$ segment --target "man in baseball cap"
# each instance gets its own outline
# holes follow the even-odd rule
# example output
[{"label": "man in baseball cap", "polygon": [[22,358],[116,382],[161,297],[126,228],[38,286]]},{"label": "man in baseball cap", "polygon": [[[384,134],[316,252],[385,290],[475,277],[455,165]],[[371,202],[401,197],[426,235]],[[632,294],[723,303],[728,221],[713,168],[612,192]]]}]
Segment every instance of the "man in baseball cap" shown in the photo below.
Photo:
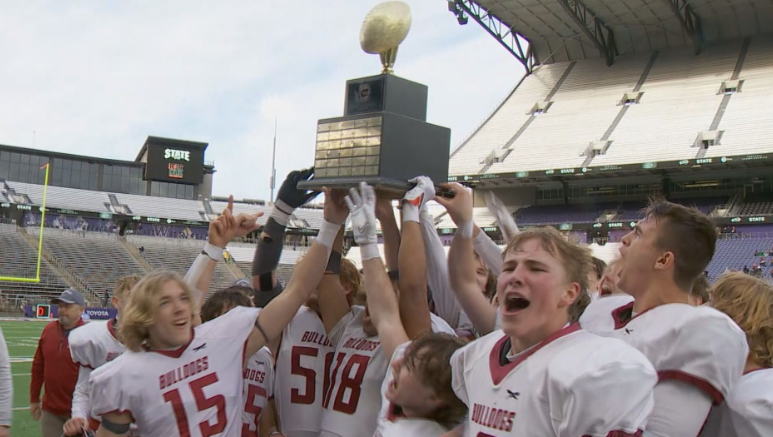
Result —
[{"label": "man in baseball cap", "polygon": [[[32,364],[32,378],[30,388],[30,407],[33,418],[41,422],[42,437],[59,437],[62,433],[63,426],[69,417],[73,394],[78,375],[78,365],[73,362],[70,354],[68,339],[70,331],[84,324],[81,318],[86,306],[86,301],[82,294],[72,289],[65,289],[58,298],[51,299],[51,304],[58,305],[58,320],[47,324],[42,333]],[[41,406],[40,393],[43,386],[45,387]]]}]

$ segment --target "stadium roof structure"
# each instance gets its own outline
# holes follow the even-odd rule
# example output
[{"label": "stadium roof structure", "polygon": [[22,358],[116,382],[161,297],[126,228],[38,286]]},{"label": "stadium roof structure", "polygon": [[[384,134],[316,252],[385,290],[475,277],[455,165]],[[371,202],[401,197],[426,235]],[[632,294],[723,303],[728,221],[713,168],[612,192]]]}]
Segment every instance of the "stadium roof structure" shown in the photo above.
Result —
[{"label": "stadium roof structure", "polygon": [[531,72],[535,65],[586,59],[604,59],[609,66],[614,62],[616,57],[625,54],[641,54],[669,48],[693,46],[699,54],[707,43],[773,32],[773,4],[768,0],[448,0],[449,10],[455,14],[460,24],[466,24],[469,16],[480,24]]}]

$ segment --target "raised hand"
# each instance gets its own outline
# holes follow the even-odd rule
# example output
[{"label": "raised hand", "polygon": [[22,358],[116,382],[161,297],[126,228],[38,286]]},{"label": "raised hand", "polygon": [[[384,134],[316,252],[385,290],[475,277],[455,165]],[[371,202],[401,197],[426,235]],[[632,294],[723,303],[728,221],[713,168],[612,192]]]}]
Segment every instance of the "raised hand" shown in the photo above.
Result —
[{"label": "raised hand", "polygon": [[454,195],[453,199],[440,196],[436,196],[435,199],[438,203],[445,207],[449,215],[458,227],[466,226],[467,224],[472,223],[473,203],[472,195],[469,189],[458,183],[447,183],[439,185],[442,188],[451,191]]},{"label": "raised hand", "polygon": [[355,188],[351,188],[348,195],[345,197],[345,201],[351,212],[351,218],[354,237],[358,245],[373,245],[377,244],[375,207],[376,203],[376,197],[374,188],[361,181],[359,191]]},{"label": "raised hand", "polygon": [[403,197],[403,201],[414,205],[421,209],[425,206],[427,202],[435,197],[435,189],[433,181],[429,177],[423,176],[419,176],[408,181],[409,182],[418,184],[414,188],[410,189]]},{"label": "raised hand", "polygon": [[228,243],[235,238],[244,236],[258,229],[257,219],[263,215],[262,212],[251,214],[240,214],[234,217],[233,210],[233,196],[229,196],[228,204],[221,215],[216,219],[210,222],[209,229],[209,243],[221,248],[225,248]]},{"label": "raised hand", "polygon": [[349,210],[344,200],[346,193],[344,190],[332,190],[324,186],[322,190],[325,195],[325,200],[323,213],[325,220],[332,223],[339,224],[343,224],[349,214]]},{"label": "raised hand", "polygon": [[277,196],[277,203],[282,202],[292,210],[286,211],[289,215],[295,209],[307,203],[318,195],[320,191],[311,191],[296,188],[299,182],[310,180],[314,173],[314,167],[306,169],[298,170],[290,172],[280,187]]}]

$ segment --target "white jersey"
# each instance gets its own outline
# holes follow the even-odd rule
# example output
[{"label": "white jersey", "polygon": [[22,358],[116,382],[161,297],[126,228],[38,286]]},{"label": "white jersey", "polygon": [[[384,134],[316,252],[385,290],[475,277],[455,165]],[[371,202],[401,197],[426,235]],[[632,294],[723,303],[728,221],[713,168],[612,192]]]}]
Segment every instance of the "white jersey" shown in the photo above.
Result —
[{"label": "white jersey", "polygon": [[330,371],[333,359],[334,349],[326,334],[325,326],[317,313],[303,305],[283,332],[279,351],[276,360],[274,395],[282,432],[286,437],[315,437],[319,435],[323,408],[323,398],[328,389]]},{"label": "white jersey", "polygon": [[659,380],[677,380],[694,386],[709,396],[716,405],[720,404],[742,375],[748,351],[745,334],[727,315],[707,306],[694,307],[686,304],[667,304],[650,309],[632,317],[633,302],[618,308],[606,304],[608,298],[602,298],[590,304],[580,319],[580,324],[597,334],[621,339],[643,353],[650,361],[658,372]]},{"label": "white jersey", "polygon": [[[320,435],[324,437],[349,437],[372,436],[376,430],[378,418],[382,409],[382,386],[389,367],[390,357],[385,357],[378,336],[369,337],[362,328],[364,307],[354,305],[350,312],[342,318],[330,333],[331,342],[336,346],[336,356],[331,375],[331,387],[325,399],[325,408]],[[432,331],[455,335],[453,330],[442,318],[431,314]]]},{"label": "white jersey", "polygon": [[597,313],[610,314],[616,309],[630,304],[634,301],[633,297],[627,294],[616,294],[598,298],[593,301],[593,309],[589,312],[584,312],[580,320],[581,326],[587,331],[595,333],[611,331],[615,329],[615,320],[611,317],[599,317],[592,314]]},{"label": "white jersey", "polygon": [[71,332],[68,338],[70,351],[73,361],[81,366],[87,367],[91,369],[95,369],[113,360],[122,354],[126,349],[124,345],[118,340],[114,325],[114,320],[110,320],[103,322],[99,321],[91,322],[82,326],[78,329]]},{"label": "white jersey", "polygon": [[701,436],[706,437],[768,437],[773,436],[773,369],[765,368],[746,373],[732,389],[725,403],[721,406],[719,415],[712,415]]},{"label": "white jersey", "polygon": [[129,351],[93,372],[90,379],[92,406],[92,415],[98,416],[117,411],[130,414],[144,437],[201,437],[217,435],[224,437],[237,437],[241,435],[243,403],[243,375],[246,342],[255,324],[260,308],[235,307],[224,315],[194,328],[191,342],[174,351]]},{"label": "white jersey", "polygon": [[72,417],[79,417],[91,419],[90,426],[95,429],[99,426],[97,420],[90,417],[90,404],[88,383],[91,371],[113,360],[125,352],[126,348],[117,338],[114,324],[116,320],[90,322],[71,332],[68,338],[70,351],[73,362],[79,365],[79,376],[73,396],[71,412]]},{"label": "white jersey", "polygon": [[242,416],[243,423],[241,437],[258,437],[260,419],[269,399],[273,399],[274,367],[274,360],[270,351],[267,347],[263,347],[251,357],[247,361],[244,369],[243,378],[243,388],[244,406]]},{"label": "white jersey", "polygon": [[643,429],[654,404],[652,391],[658,379],[653,367],[643,355],[622,341],[593,335],[573,324],[567,326],[541,343],[513,357],[508,357],[510,340],[502,331],[496,331],[469,344],[455,353],[451,359],[454,392],[468,406],[467,435],[474,436],[575,437],[589,435],[598,436],[634,434]]}]

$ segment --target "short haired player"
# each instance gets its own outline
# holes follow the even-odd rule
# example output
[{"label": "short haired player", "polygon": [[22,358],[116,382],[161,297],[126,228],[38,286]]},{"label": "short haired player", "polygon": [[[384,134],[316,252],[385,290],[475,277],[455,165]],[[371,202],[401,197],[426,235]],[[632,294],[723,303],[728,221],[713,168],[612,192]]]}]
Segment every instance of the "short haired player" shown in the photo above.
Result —
[{"label": "short haired player", "polygon": [[695,281],[703,274],[714,253],[717,234],[711,219],[696,209],[656,199],[648,206],[643,219],[622,239],[618,287],[634,298],[633,302],[621,305],[613,300],[597,299],[587,308],[580,321],[584,328],[601,335],[622,339],[646,355],[658,372],[659,380],[654,392],[655,406],[645,432],[654,436],[682,437],[699,435],[711,411],[720,405],[742,375],[748,351],[743,331],[726,315],[710,307],[690,305],[690,293]]},{"label": "short haired player", "polygon": [[[274,411],[272,405],[274,378],[274,358],[268,347],[264,346],[254,355],[248,358],[243,372],[243,393],[244,405],[242,415],[242,426],[241,437],[248,437],[269,436],[284,437],[276,428],[274,421]],[[216,319],[236,307],[254,307],[252,299],[246,292],[250,290],[239,286],[234,286],[215,292],[207,299],[202,307],[201,318],[203,323]]]},{"label": "short haired player", "polygon": [[[125,436],[131,423],[136,423],[145,437],[222,435],[227,437],[240,435],[242,426],[242,375],[246,358],[252,356],[272,339],[279,335],[311,293],[323,274],[332,243],[341,225],[327,221],[322,224],[319,234],[304,258],[297,267],[286,289],[262,310],[238,307],[210,322],[192,328],[193,307],[191,290],[178,276],[167,272],[153,272],[137,284],[125,313],[119,332],[129,350],[117,359],[95,371],[91,378],[92,415],[102,416],[98,437]],[[239,226],[234,219],[227,226]]]},{"label": "short haired player", "polygon": [[[652,390],[657,380],[653,367],[642,354],[621,341],[597,336],[581,329],[575,319],[590,299],[585,288],[591,261],[588,249],[567,241],[554,228],[534,228],[516,234],[507,244],[497,287],[502,329],[487,335],[458,350],[451,359],[454,389],[458,397],[469,406],[466,435],[506,436],[510,435],[559,436],[633,436],[641,431],[652,408]],[[444,186],[454,192],[454,199],[437,199],[441,204],[455,203],[453,220],[460,224],[449,255],[452,286],[458,290],[476,289],[475,273],[469,260],[472,255],[472,195],[459,183]]]}]

